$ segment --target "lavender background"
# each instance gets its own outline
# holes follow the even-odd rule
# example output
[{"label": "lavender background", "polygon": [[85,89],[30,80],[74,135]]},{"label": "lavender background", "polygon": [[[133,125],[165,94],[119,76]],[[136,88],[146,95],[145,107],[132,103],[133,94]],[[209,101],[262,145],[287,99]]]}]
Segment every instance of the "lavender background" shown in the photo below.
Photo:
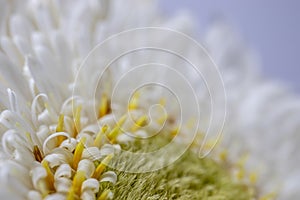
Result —
[{"label": "lavender background", "polygon": [[228,0],[224,1],[218,0],[160,0],[159,2],[162,9],[165,14],[170,15],[174,14],[179,11],[186,10],[191,13],[197,23],[198,28],[205,27],[214,16],[224,16],[240,33],[249,46],[257,52],[260,57],[262,65],[262,70],[265,76],[285,83],[293,90],[300,94],[300,4],[300,0],[250,0],[246,1],[236,0]]}]

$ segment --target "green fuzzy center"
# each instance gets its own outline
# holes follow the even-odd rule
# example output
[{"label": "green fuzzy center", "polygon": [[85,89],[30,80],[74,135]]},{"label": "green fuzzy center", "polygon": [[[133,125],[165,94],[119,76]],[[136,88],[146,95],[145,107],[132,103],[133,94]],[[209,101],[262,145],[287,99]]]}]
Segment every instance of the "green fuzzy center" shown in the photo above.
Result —
[{"label": "green fuzzy center", "polygon": [[[183,199],[196,200],[200,199],[215,200],[246,200],[255,199],[255,189],[247,185],[234,181],[232,177],[225,166],[212,160],[212,159],[208,157],[201,159],[195,153],[188,149],[181,157],[180,159],[168,166],[154,172],[134,174],[134,173],[117,172],[118,178],[116,185],[102,184],[101,189],[102,191],[108,188],[114,191],[114,199],[160,200],[179,199]],[[169,142],[167,139],[160,137],[146,141],[140,140],[135,142],[128,146],[124,147],[131,151],[138,152],[143,152],[150,150],[156,149]],[[135,165],[139,162],[135,160],[130,160],[130,164]],[[121,154],[118,158],[119,161],[123,159],[128,160],[128,158],[123,158]],[[174,151],[178,150],[179,147],[174,146]]]}]

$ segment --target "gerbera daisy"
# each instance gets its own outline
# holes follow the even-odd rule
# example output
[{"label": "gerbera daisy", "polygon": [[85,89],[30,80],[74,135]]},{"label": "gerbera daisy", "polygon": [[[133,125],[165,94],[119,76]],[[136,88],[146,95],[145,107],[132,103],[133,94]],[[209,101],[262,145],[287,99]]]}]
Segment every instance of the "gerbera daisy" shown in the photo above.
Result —
[{"label": "gerbera daisy", "polygon": [[5,199],[196,199],[296,199],[300,194],[297,190],[299,174],[297,148],[300,106],[299,100],[277,85],[262,78],[256,70],[255,59],[225,24],[217,23],[212,26],[203,40],[204,48],[189,36],[193,33],[189,17],[179,16],[170,20],[164,19],[156,9],[155,2],[144,0],[122,0],[55,1],[5,1],[1,2],[0,27],[1,46],[0,59],[0,90],[1,96],[0,135],[1,139],[0,154],[0,197]]}]

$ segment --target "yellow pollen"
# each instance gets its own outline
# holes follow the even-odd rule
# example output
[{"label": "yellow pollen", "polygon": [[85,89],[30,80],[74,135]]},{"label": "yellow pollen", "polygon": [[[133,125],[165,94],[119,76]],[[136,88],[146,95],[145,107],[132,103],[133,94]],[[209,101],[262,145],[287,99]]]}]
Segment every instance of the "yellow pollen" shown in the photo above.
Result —
[{"label": "yellow pollen", "polygon": [[149,118],[145,115],[144,115],[140,117],[131,128],[131,132],[132,130],[133,132],[146,125],[147,125],[148,119]]},{"label": "yellow pollen", "polygon": [[74,121],[74,132],[75,132],[74,136],[75,138],[80,131],[81,129],[81,123],[80,121],[81,117],[81,113],[82,107],[81,105],[77,107],[75,112]]},{"label": "yellow pollen", "polygon": [[99,118],[100,118],[106,115],[109,111],[109,101],[106,94],[103,94],[101,98],[99,112]]},{"label": "yellow pollen", "polygon": [[100,147],[102,139],[103,139],[103,136],[106,132],[108,128],[108,126],[106,125],[104,125],[99,132],[96,137],[94,141],[94,146],[99,147]]},{"label": "yellow pollen", "polygon": [[134,110],[138,108],[138,101],[140,97],[140,93],[139,92],[135,92],[130,100],[128,108],[130,110]]},{"label": "yellow pollen", "polygon": [[54,189],[54,177],[52,172],[47,161],[45,160],[43,160],[41,164],[42,164],[42,165],[45,169],[47,173],[47,175],[46,179],[49,185],[50,190],[51,189]]},{"label": "yellow pollen", "polygon": [[41,162],[42,162],[43,158],[43,157],[39,148],[36,144],[35,146],[34,144],[33,153],[35,157],[36,161]]},{"label": "yellow pollen", "polygon": [[110,192],[110,190],[108,189],[103,192],[101,194],[97,200],[106,200],[107,199]]},{"label": "yellow pollen", "polygon": [[93,178],[99,179],[100,175],[102,174],[106,167],[113,157],[113,156],[114,155],[111,154],[107,155],[97,167],[93,175]]},{"label": "yellow pollen", "polygon": [[[63,132],[64,130],[64,116],[62,113],[59,117],[58,124],[56,128],[56,132]],[[64,136],[58,136],[57,139],[57,144],[58,146],[63,142],[66,137]]]},{"label": "yellow pollen", "polygon": [[81,158],[84,148],[84,144],[86,140],[85,136],[84,138],[83,136],[80,141],[77,145],[75,149],[73,160],[73,169],[76,170],[77,170],[78,164]]}]

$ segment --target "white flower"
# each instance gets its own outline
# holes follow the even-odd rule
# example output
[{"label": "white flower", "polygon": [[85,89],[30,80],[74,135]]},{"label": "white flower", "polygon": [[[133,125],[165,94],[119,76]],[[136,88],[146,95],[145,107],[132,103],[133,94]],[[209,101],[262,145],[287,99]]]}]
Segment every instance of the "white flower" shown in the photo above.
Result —
[{"label": "white flower", "polygon": [[[113,155],[121,151],[120,145],[132,140],[131,134],[140,137],[146,137],[160,129],[162,124],[167,121],[165,128],[177,132],[178,112],[170,94],[166,93],[160,89],[144,89],[141,94],[137,91],[128,102],[130,84],[139,84],[146,80],[160,80],[164,79],[186,95],[186,88],[180,84],[176,84],[168,69],[137,73],[130,78],[135,79],[119,87],[118,94],[110,106],[114,94],[112,89],[123,74],[131,72],[131,67],[146,60],[121,59],[118,66],[107,71],[99,82],[99,69],[104,70],[106,60],[112,58],[118,50],[143,41],[138,34],[133,34],[131,39],[106,47],[104,54],[84,60],[93,48],[107,38],[124,30],[146,26],[167,27],[190,34],[192,29],[186,16],[181,16],[169,21],[162,19],[156,10],[154,2],[145,0],[124,0],[52,1],[3,1],[0,16],[0,36],[1,40],[0,63],[0,95],[1,121],[0,134],[1,139],[0,154],[0,193],[2,198],[23,199],[61,199],[70,198],[95,199],[97,194],[100,199],[113,198],[113,192],[106,190],[99,194],[99,184],[105,182],[116,183],[117,177],[114,171],[105,171]],[[297,144],[300,139],[296,132],[300,127],[300,101],[280,85],[265,80],[260,76],[254,58],[226,25],[217,22],[208,32],[204,42],[207,50],[219,67],[226,90],[228,112],[222,140],[232,162],[236,162],[243,155],[249,154],[249,160],[237,162],[248,170],[257,173],[259,177],[257,185],[263,192],[279,192],[279,199],[296,199],[300,197],[298,189],[300,172],[297,168],[300,159],[297,150]],[[199,98],[197,100],[205,116],[209,115],[210,94],[203,92],[205,88],[191,71],[186,71],[171,57],[152,52],[149,57],[159,57],[174,64],[174,68],[182,73],[185,71]],[[204,74],[213,77],[208,67],[206,58],[197,57],[192,48],[181,41],[169,41],[167,35],[153,35],[153,40],[158,38],[167,47],[175,47],[183,52],[189,52],[193,58],[200,60]],[[147,109],[153,104],[166,107],[169,116],[152,106],[151,121],[147,117]],[[187,96],[181,103],[186,104],[189,115],[194,110]],[[189,142],[189,137],[185,134],[176,141],[182,143]],[[208,123],[200,124],[201,131],[207,129]],[[217,115],[224,110],[218,107],[214,111]],[[92,67],[81,68],[83,61]],[[213,123],[211,127],[213,131],[219,126]],[[124,115],[128,108],[131,115]],[[217,89],[216,95],[223,92]],[[147,130],[142,129],[148,124]],[[131,116],[135,122],[130,120]]]}]

